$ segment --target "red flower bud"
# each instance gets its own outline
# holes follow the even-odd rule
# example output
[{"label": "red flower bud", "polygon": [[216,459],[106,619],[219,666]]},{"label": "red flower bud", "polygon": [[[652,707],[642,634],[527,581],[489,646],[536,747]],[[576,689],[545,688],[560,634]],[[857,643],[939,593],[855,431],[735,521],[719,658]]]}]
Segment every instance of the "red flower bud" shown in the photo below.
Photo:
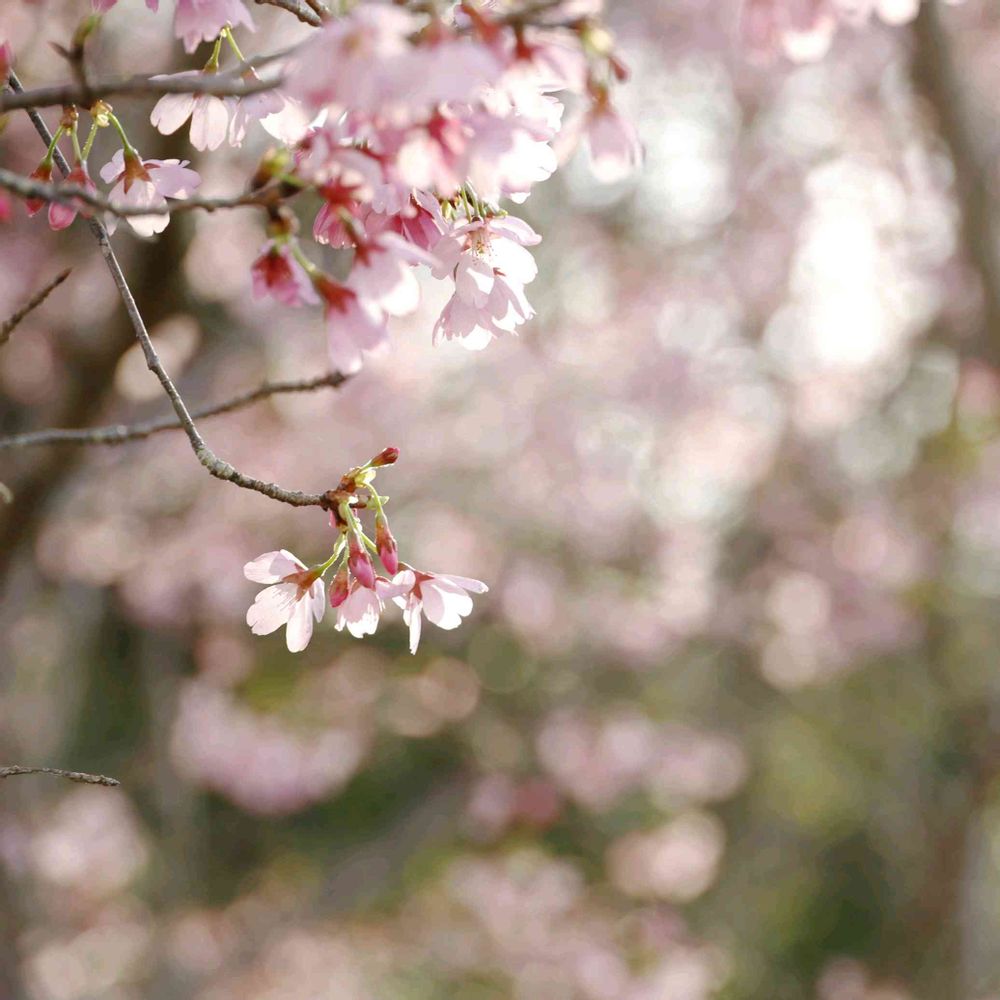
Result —
[{"label": "red flower bud", "polygon": [[376,519],[376,544],[381,562],[390,576],[394,575],[399,571],[398,549],[397,544],[389,528],[387,520],[379,515]]},{"label": "red flower bud", "polygon": [[373,467],[382,467],[394,464],[397,460],[399,456],[399,449],[393,446],[389,446],[381,451],[379,454],[372,459],[369,465]]},{"label": "red flower bud", "polygon": [[373,563],[358,535],[353,534],[349,544],[349,553],[348,565],[351,572],[362,585],[373,590],[375,586],[375,572]]},{"label": "red flower bud", "polygon": [[331,607],[336,608],[345,601],[349,593],[349,584],[348,575],[346,570],[341,569],[336,575],[329,588],[329,602]]},{"label": "red flower bud", "polygon": [[[52,172],[52,164],[51,160],[43,160],[28,178],[46,183],[51,182]],[[34,216],[46,203],[44,199],[30,197],[26,199],[26,208],[29,216]]]}]

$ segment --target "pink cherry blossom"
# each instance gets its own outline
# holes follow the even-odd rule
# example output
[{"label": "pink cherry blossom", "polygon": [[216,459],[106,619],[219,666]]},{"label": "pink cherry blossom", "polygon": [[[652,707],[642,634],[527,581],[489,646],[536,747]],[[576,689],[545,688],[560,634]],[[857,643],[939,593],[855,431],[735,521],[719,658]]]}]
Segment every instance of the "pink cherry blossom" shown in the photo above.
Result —
[{"label": "pink cherry blossom", "polygon": [[433,252],[440,262],[433,272],[437,278],[452,276],[455,282],[455,293],[444,309],[435,327],[434,339],[457,339],[470,349],[482,349],[496,337],[513,331],[534,313],[524,294],[524,286],[537,275],[537,266],[525,246],[537,244],[541,239],[524,221],[511,216],[503,216],[477,221],[458,227],[439,241]]},{"label": "pink cherry blossom", "polygon": [[[200,151],[215,150],[226,140],[230,127],[230,117],[235,109],[235,98],[222,98],[208,94],[167,94],[160,98],[150,114],[150,120],[154,127],[163,134],[171,134],[181,128],[187,120],[191,118],[190,140],[193,146]],[[202,75],[195,73],[180,73],[173,77]],[[154,79],[162,79],[171,77],[154,77]]]},{"label": "pink cherry blossom", "polygon": [[[50,202],[48,210],[48,220],[50,228],[54,230],[61,230],[70,226],[79,212],[86,216],[90,216],[90,210],[85,203],[75,198],[69,203]],[[66,183],[80,187],[92,192],[96,192],[96,187],[90,177],[85,162],[78,162],[66,177]]]},{"label": "pink cherry blossom", "polygon": [[314,286],[324,302],[327,323],[328,355],[333,368],[345,374],[354,373],[361,368],[364,352],[374,351],[388,341],[386,314],[374,304],[359,296],[352,288],[322,276],[314,280]]},{"label": "pink cherry blossom", "polygon": [[174,22],[175,35],[183,41],[185,49],[188,53],[193,52],[201,42],[212,42],[227,24],[233,27],[242,25],[254,31],[254,24],[242,0],[177,0]]},{"label": "pink cherry blossom", "polygon": [[[242,144],[249,126],[254,122],[263,123],[266,118],[279,116],[285,110],[286,102],[281,95],[273,91],[266,91],[236,99],[232,112],[228,138],[230,145],[238,147]],[[247,77],[248,80],[257,80],[256,74],[251,72]]]},{"label": "pink cherry blossom", "polygon": [[274,243],[268,243],[263,247],[260,255],[251,266],[253,298],[259,299],[269,295],[282,304],[293,307],[307,304],[314,305],[319,302],[310,278],[291,252],[287,244],[280,246]]},{"label": "pink cherry blossom", "polygon": [[357,244],[354,261],[349,278],[350,285],[359,295],[390,315],[402,316],[414,311],[419,303],[419,285],[411,265],[422,263],[432,267],[438,263],[432,254],[409,243],[402,237],[392,232],[385,232],[371,241],[363,240]]},{"label": "pink cherry blossom", "polygon": [[[53,168],[51,160],[43,160],[29,176],[29,179],[47,183],[51,182]],[[45,199],[34,197],[29,197],[25,199],[25,206],[28,216],[32,217],[37,214],[46,203]]]},{"label": "pink cherry blossom", "polygon": [[[95,12],[103,14],[112,9],[118,2],[118,0],[92,0],[92,7]],[[158,9],[159,0],[145,0],[147,8],[155,13]]]},{"label": "pink cherry blossom", "polygon": [[359,534],[355,532],[351,536],[349,543],[349,552],[348,567],[351,573],[361,585],[367,588],[373,588],[375,584],[375,569],[371,558],[366,550]]},{"label": "pink cherry blossom", "polygon": [[[148,237],[163,231],[169,223],[169,215],[164,211],[167,207],[166,198],[183,199],[189,197],[202,181],[197,172],[188,167],[188,161],[151,159],[142,160],[119,149],[99,173],[106,183],[115,184],[108,196],[112,202],[130,207],[147,207],[152,210],[149,215],[127,216],[126,220],[138,236]],[[114,232],[115,220],[110,219],[108,228]]]},{"label": "pink cherry blossom", "polygon": [[404,622],[410,627],[410,652],[415,653],[419,644],[421,633],[421,615],[440,628],[448,630],[458,628],[463,618],[471,612],[473,604],[469,593],[483,594],[488,591],[487,585],[480,581],[460,576],[432,574],[407,568],[393,577],[393,583],[402,589],[402,593],[392,599],[403,611]]},{"label": "pink cherry blossom", "polygon": [[306,648],[313,633],[313,618],[317,622],[321,621],[325,612],[326,604],[323,580],[286,549],[264,553],[244,566],[244,574],[249,581],[269,585],[258,593],[246,616],[247,623],[255,635],[267,635],[286,625],[286,647],[292,652],[298,652]]},{"label": "pink cherry blossom", "polygon": [[642,163],[643,147],[634,126],[614,109],[606,95],[599,95],[587,110],[579,113],[565,125],[556,144],[557,152],[562,159],[568,158],[582,139],[587,148],[590,168],[595,178],[602,183],[617,183],[628,179]]},{"label": "pink cherry blossom", "polygon": [[403,588],[381,577],[374,579],[374,588],[367,587],[357,580],[352,583],[349,594],[337,607],[337,619],[335,627],[339,632],[346,627],[347,631],[357,639],[376,631],[386,600],[397,600],[403,592]]}]

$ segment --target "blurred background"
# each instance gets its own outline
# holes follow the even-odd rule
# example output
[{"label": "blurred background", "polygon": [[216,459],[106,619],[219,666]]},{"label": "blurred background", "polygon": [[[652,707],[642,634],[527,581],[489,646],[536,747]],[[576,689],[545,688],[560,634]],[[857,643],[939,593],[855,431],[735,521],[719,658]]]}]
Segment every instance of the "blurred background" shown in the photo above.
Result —
[{"label": "blurred background", "polygon": [[[804,64],[747,50],[732,0],[616,0],[608,15],[634,79],[618,96],[646,143],[647,168],[628,185],[599,188],[579,161],[534,193],[523,213],[544,235],[530,296],[540,315],[521,336],[477,354],[429,343],[439,292],[429,284],[421,313],[394,329],[393,349],[340,389],[277,399],[202,425],[212,448],[249,474],[315,492],[390,443],[403,455],[380,479],[406,561],[486,580],[492,588],[457,632],[428,629],[414,658],[397,615],[362,643],[323,626],[304,655],[248,633],[243,615],[255,592],[241,566],[261,552],[285,546],[312,563],[329,553],[330,530],[320,510],[293,510],[207,477],[178,433],[119,447],[0,452],[0,478],[15,495],[0,513],[0,763],[48,764],[116,775],[121,789],[80,787],[46,777],[15,777],[0,786],[0,998],[8,1000],[985,1000],[1000,996],[1000,624],[1000,262],[996,216],[1000,10],[987,0],[925,5],[913,24],[841,23],[823,60]],[[84,225],[56,235],[17,205],[0,228],[0,314],[6,315],[65,265],[74,273],[0,350],[0,432],[136,420],[168,411],[135,346],[102,261]],[[250,210],[180,216],[156,242],[114,238],[158,348],[191,404],[205,404],[271,379],[321,375],[326,365],[321,317],[251,301],[248,267],[264,238],[260,217]],[[88,3],[4,0],[0,21],[27,86],[66,76],[47,42],[67,39]],[[121,0],[96,45],[104,73],[187,67],[160,14]],[[185,137],[152,134],[145,101],[116,105],[144,155],[192,158],[210,195],[239,190],[262,144],[198,159]],[[43,151],[25,116],[13,114],[0,138],[2,164],[28,174]],[[258,33],[239,38],[246,52],[271,51],[302,36],[299,24],[278,10],[254,8]],[[100,135],[91,168],[111,157],[112,137]]]}]

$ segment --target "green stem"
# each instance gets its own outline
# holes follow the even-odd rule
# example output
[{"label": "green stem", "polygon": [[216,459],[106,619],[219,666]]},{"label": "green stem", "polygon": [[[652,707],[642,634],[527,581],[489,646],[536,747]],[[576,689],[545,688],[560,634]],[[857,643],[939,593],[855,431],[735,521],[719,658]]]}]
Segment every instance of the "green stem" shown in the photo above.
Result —
[{"label": "green stem", "polygon": [[58,141],[65,130],[61,124],[55,132],[49,145],[45,156],[43,162],[51,166],[51,164]]},{"label": "green stem", "polygon": [[78,138],[78,131],[75,124],[70,131],[71,139],[77,163],[82,163],[85,159],[82,153]]},{"label": "green stem", "polygon": [[312,568],[322,577],[338,559],[343,559],[346,555],[347,550],[345,536],[341,533],[330,557],[323,563]]},{"label": "green stem", "polygon": [[202,73],[213,74],[217,72],[219,67],[219,61],[222,42],[225,30],[217,38],[210,58],[203,68]]},{"label": "green stem", "polygon": [[319,273],[319,268],[311,261],[305,255],[299,246],[297,240],[289,239],[288,246],[296,260],[310,276],[314,276]]},{"label": "green stem", "polygon": [[98,131],[98,125],[94,121],[91,126],[89,134],[82,151],[84,161],[88,158],[90,154],[94,140]]},{"label": "green stem", "polygon": [[247,62],[238,45],[232,32],[231,25],[227,24],[222,31],[222,37],[224,37],[235,55],[241,62]]},{"label": "green stem", "polygon": [[123,127],[117,117],[113,114],[109,114],[108,118],[120,136],[125,154],[134,158],[138,159],[139,155],[137,151],[131,144]]}]

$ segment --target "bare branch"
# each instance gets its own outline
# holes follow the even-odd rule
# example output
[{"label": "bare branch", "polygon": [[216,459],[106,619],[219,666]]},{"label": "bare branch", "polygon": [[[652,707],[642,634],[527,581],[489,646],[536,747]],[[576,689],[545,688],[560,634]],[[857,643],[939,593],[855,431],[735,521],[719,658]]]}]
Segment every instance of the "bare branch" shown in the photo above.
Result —
[{"label": "bare branch", "polygon": [[[212,476],[293,506],[319,506],[327,510],[331,502],[325,494],[307,494],[297,491],[290,491],[275,484],[249,477],[216,456],[206,443],[195,425],[184,401],[160,361],[110,242],[106,227],[95,218],[87,221],[98,243],[102,255],[114,281],[149,368],[160,382],[199,461]],[[52,143],[52,136],[45,122],[33,108],[28,110],[37,131],[47,146]],[[57,148],[54,152],[55,162],[64,176],[69,173],[69,165]],[[24,91],[15,73],[11,71],[7,85],[19,93]]]},{"label": "bare branch", "polygon": [[0,778],[21,775],[46,774],[58,776],[74,782],[99,785],[107,787],[117,787],[121,783],[116,779],[102,775],[98,775],[49,767],[28,767],[13,765],[0,767]]},{"label": "bare branch", "polygon": [[[23,447],[58,444],[77,444],[118,445],[126,442],[145,438],[163,431],[181,429],[182,425],[177,417],[164,417],[131,425],[111,425],[103,427],[76,429],[51,429],[0,438],[0,451]],[[306,380],[264,383],[258,387],[223,402],[192,411],[192,419],[199,420],[242,409],[256,402],[279,394],[307,392],[326,387],[337,388],[350,377],[337,372]]]},{"label": "bare branch", "polygon": [[283,200],[285,196],[280,191],[281,184],[274,183],[240,195],[208,198],[193,195],[188,198],[171,201],[157,207],[126,205],[114,202],[101,192],[94,192],[74,184],[55,184],[43,182],[0,168],[0,187],[22,197],[63,204],[84,204],[122,218],[169,214],[195,210],[211,211],[246,206],[262,206],[273,205]]},{"label": "bare branch", "polygon": [[168,94],[211,94],[217,96],[245,96],[273,89],[281,84],[281,79],[245,79],[244,74],[250,69],[257,68],[286,57],[293,51],[289,49],[275,54],[250,59],[244,66],[224,73],[186,76],[144,75],[94,81],[85,86],[80,82],[65,83],[16,92],[0,93],[0,112],[31,108],[76,104],[88,108],[98,99],[114,97],[149,96],[162,96]]},{"label": "bare branch", "polygon": [[304,23],[314,27],[322,26],[324,18],[317,12],[312,2],[304,2],[304,0],[254,0],[259,5],[268,5],[277,7],[291,13]]},{"label": "bare branch", "polygon": [[67,279],[72,269],[68,268],[63,271],[37,293],[22,307],[14,313],[0,325],[0,347],[5,344],[14,330],[24,318],[41,305],[52,291]]}]

